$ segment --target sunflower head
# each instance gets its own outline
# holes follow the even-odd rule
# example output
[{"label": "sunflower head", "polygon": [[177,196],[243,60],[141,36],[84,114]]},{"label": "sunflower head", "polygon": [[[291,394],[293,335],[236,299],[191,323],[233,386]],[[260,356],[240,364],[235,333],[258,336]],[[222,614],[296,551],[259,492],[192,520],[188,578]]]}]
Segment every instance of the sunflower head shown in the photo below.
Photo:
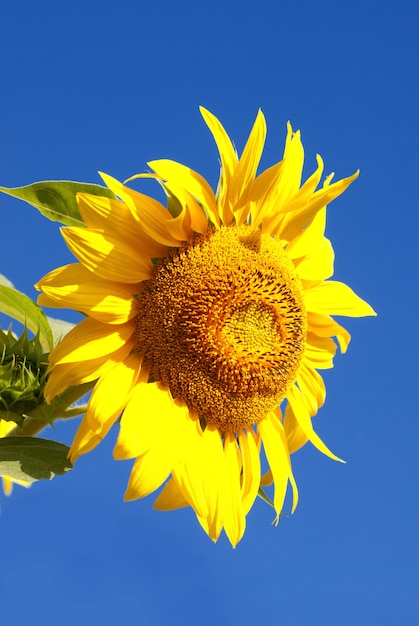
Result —
[{"label": "sunflower head", "polygon": [[152,378],[158,381],[205,423],[213,425],[221,432],[236,432],[259,422],[282,401],[294,380],[302,357],[306,335],[306,317],[300,282],[279,241],[247,225],[209,230],[207,234],[194,237],[192,241],[174,251],[158,265],[152,279],[147,282],[138,297],[139,313],[136,319],[136,349],[143,357],[143,366],[148,369]]},{"label": "sunflower head", "polygon": [[[262,484],[274,482],[273,504],[278,517],[282,509],[288,482],[292,485],[295,509],[297,493],[289,455],[310,440],[321,451],[336,459],[316,433],[311,420],[325,400],[325,388],[319,370],[332,367],[337,341],[344,352],[351,336],[331,315],[370,315],[373,310],[345,284],[329,280],[333,273],[334,250],[325,235],[326,205],[343,192],[359,173],[333,183],[330,175],[318,189],[324,166],[319,156],[315,172],[301,185],[304,156],[300,135],[289,126],[283,158],[264,172],[257,173],[267,129],[260,111],[240,158],[220,121],[203,108],[201,112],[218,146],[221,164],[219,182],[215,194],[205,179],[192,169],[168,159],[150,162],[151,172],[133,178],[154,177],[165,189],[168,207],[106,175],[102,176],[115,198],[79,194],[77,203],[86,228],[63,228],[63,236],[78,262],[55,270],[39,281],[40,305],[70,307],[87,315],[50,354],[52,368],[45,392],[49,401],[68,386],[97,380],[87,410],[70,450],[72,460],[94,448],[117,421],[120,430],[113,456],[118,459],[135,459],[125,499],[131,500],[147,495],[165,483],[154,505],[162,510],[191,505],[205,531],[216,541],[223,527],[233,546],[243,537],[246,516]],[[262,478],[260,457],[262,445],[270,469]]]}]

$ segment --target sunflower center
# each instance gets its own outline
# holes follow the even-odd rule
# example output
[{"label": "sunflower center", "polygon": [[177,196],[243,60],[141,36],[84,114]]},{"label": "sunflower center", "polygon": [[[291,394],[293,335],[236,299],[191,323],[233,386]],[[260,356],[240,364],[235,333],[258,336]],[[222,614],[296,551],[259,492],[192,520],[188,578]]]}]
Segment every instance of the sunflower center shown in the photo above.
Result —
[{"label": "sunflower center", "polygon": [[138,297],[140,312],[137,317],[137,350],[143,357],[143,365],[149,369],[151,377],[170,389],[173,397],[183,402],[206,423],[214,424],[221,432],[234,432],[258,422],[283,399],[293,382],[303,354],[306,335],[306,317],[299,280],[279,241],[249,226],[225,227],[195,240],[159,263],[152,278],[144,284],[144,289]]},{"label": "sunflower center", "polygon": [[278,325],[278,320],[272,308],[262,302],[249,301],[240,304],[225,321],[224,327],[220,331],[223,340],[237,350],[248,353],[274,351],[281,337]]}]

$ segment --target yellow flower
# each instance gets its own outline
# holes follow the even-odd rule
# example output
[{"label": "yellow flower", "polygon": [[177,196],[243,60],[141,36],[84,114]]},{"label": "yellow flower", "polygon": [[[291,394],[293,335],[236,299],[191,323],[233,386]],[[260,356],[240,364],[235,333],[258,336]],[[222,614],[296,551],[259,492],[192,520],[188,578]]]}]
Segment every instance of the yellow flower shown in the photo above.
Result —
[{"label": "yellow flower", "polygon": [[[265,117],[259,112],[240,159],[220,122],[204,108],[202,114],[220,151],[221,171],[216,194],[204,178],[190,168],[168,159],[149,162],[152,173],[133,178],[155,177],[168,196],[168,208],[105,174],[102,178],[118,199],[79,194],[78,207],[87,228],[63,227],[64,240],[79,262],[55,270],[39,281],[40,305],[70,307],[87,315],[51,353],[52,370],[44,394],[49,401],[68,386],[96,380],[89,405],[70,450],[71,461],[93,449],[119,419],[120,429],[114,453],[115,459],[135,459],[125,497],[129,501],[150,494],[169,478],[154,505],[165,510],[191,505],[207,534],[215,541],[223,528],[234,546],[244,534],[246,516],[252,506],[261,484],[260,453],[262,444],[270,468],[261,483],[274,482],[274,507],[279,517],[289,481],[296,508],[297,491],[289,456],[309,440],[321,451],[336,459],[315,432],[311,420],[325,400],[325,386],[318,370],[332,367],[336,339],[344,352],[351,336],[330,315],[364,316],[375,312],[344,284],[327,280],[333,273],[333,248],[324,235],[326,206],[349,186],[359,173],[332,184],[330,175],[322,188],[317,190],[323,171],[322,159],[317,156],[317,169],[301,187],[304,153],[299,134],[289,124],[283,160],[257,175],[266,133]],[[286,399],[285,415],[278,406]]]},{"label": "yellow flower", "polygon": [[[13,485],[14,483],[25,487],[29,487],[30,483],[26,481],[15,479],[10,478],[12,477],[1,475],[3,490],[6,496],[12,494]],[[0,438],[5,437],[15,426],[16,428],[16,423],[12,421],[7,421],[0,418]]]}]

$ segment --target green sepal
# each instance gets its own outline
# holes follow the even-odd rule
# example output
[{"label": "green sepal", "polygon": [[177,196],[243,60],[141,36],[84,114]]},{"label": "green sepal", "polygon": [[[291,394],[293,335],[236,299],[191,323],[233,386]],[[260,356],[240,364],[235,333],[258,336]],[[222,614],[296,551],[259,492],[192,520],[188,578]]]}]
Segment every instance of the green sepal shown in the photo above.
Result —
[{"label": "green sepal", "polygon": [[0,476],[6,476],[16,480],[21,480],[29,482],[33,482],[44,479],[51,479],[57,475],[61,475],[72,469],[72,465],[68,458],[69,447],[64,444],[57,442],[40,438],[28,437],[6,437],[0,440]]},{"label": "green sepal", "polygon": [[77,204],[76,197],[76,193],[86,193],[94,195],[115,198],[114,193],[108,188],[93,184],[83,183],[68,181],[43,181],[22,187],[12,188],[0,187],[0,192],[22,200],[30,204],[39,210],[44,216],[53,221],[57,221],[69,226],[83,226],[85,225],[80,215]]},{"label": "green sepal", "polygon": [[52,331],[49,323],[41,308],[36,304],[27,296],[21,292],[13,288],[0,284],[0,312],[9,316],[21,323],[36,335],[38,334],[41,345],[44,352],[48,352],[54,347],[54,340]]}]

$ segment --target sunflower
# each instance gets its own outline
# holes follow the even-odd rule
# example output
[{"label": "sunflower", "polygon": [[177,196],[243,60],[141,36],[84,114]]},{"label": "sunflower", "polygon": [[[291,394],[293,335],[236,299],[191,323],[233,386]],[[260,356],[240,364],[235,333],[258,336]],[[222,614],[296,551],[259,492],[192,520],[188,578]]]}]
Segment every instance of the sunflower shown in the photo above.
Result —
[{"label": "sunflower", "polygon": [[[40,305],[71,308],[87,315],[50,354],[51,371],[44,395],[50,401],[68,386],[96,380],[87,410],[70,449],[71,461],[95,448],[117,421],[120,429],[114,452],[115,459],[135,459],[124,499],[140,499],[165,484],[154,504],[163,511],[190,505],[203,528],[215,542],[223,529],[234,547],[245,531],[246,517],[262,484],[274,483],[273,504],[278,518],[290,482],[295,510],[298,494],[289,456],[309,440],[322,452],[337,459],[312,428],[312,418],[325,400],[325,386],[319,370],[332,367],[337,342],[344,353],[351,336],[330,315],[365,316],[375,312],[346,285],[332,280],[334,252],[325,232],[326,205],[343,192],[359,173],[333,183],[330,175],[319,190],[324,164],[318,155],[316,171],[301,186],[304,152],[299,133],[288,127],[283,159],[257,176],[266,134],[265,117],[259,112],[240,159],[219,119],[203,108],[201,112],[217,144],[221,162],[219,184],[215,194],[206,180],[192,169],[169,159],[147,163],[152,171],[132,178],[155,178],[162,186],[168,199],[167,206],[101,173],[116,199],[78,194],[78,207],[86,228],[63,227],[62,235],[78,262],[53,270],[38,283]],[[262,447],[270,469],[261,477]]]}]

